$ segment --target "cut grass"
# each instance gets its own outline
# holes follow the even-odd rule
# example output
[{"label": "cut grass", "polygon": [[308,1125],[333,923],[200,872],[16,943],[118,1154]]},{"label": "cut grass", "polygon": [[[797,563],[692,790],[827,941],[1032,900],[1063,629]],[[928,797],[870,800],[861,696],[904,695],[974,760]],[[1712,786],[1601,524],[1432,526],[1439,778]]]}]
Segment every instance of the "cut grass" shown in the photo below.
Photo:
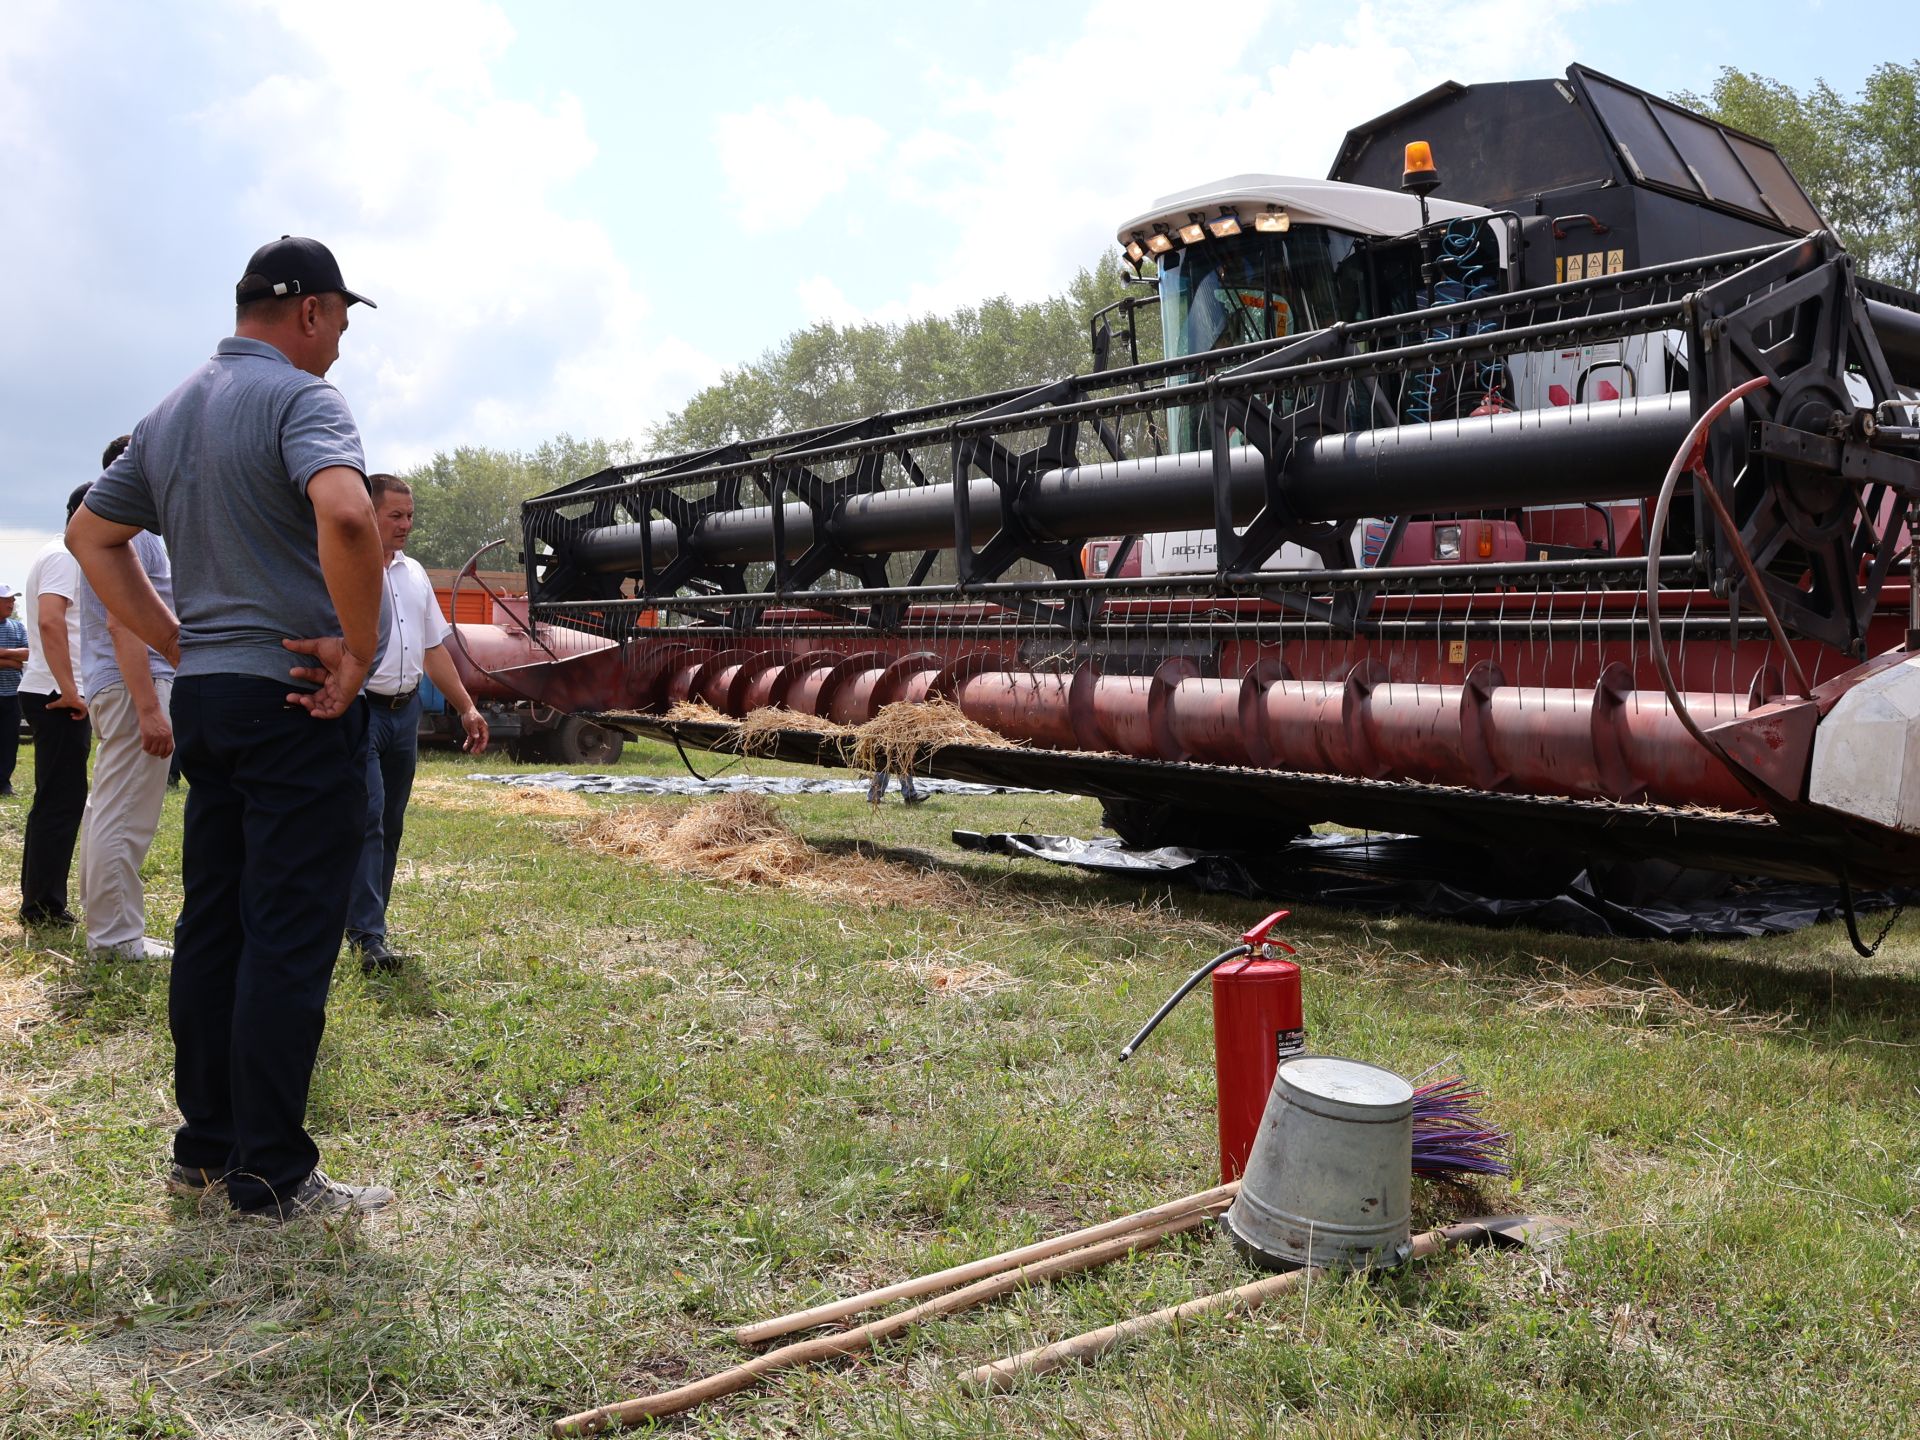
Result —
[{"label": "cut grass", "polygon": [[[157,1185],[173,1116],[162,968],[88,966],[76,935],[0,933],[0,1434],[25,1437],[538,1436],[554,1415],[685,1381],[739,1359],[723,1328],[1198,1190],[1213,1177],[1211,1031],[1204,996],[1183,1007],[1124,1070],[1115,1048],[1191,966],[1229,944],[1261,908],[955,850],[949,828],[1091,832],[1095,805],[1058,796],[935,797],[920,808],[814,795],[769,804],[818,875],[917,853],[947,890],[854,905],[845,893],[727,884],[583,845],[581,830],[614,817],[664,832],[687,802],[509,791],[461,779],[500,759],[429,758],[411,810],[393,921],[420,964],[387,981],[339,970],[310,1117],[331,1170],[397,1186],[399,1212],[356,1230],[247,1231],[165,1199]],[[1899,1435],[1920,1415],[1920,996],[1913,931],[1900,926],[1877,961],[1857,962],[1832,927],[1767,941],[1657,947],[1295,909],[1313,1047],[1414,1071],[1446,1059],[1484,1085],[1519,1147],[1513,1191],[1417,1189],[1418,1223],[1519,1206],[1579,1215],[1585,1232],[1556,1255],[1460,1255],[1387,1278],[1330,1282],[1257,1316],[1216,1318],[992,1401],[963,1395],[951,1376],[966,1365],[1247,1278],[1210,1235],[922,1329],[862,1362],[793,1374],[676,1424],[687,1433],[897,1436]],[[156,929],[178,910],[178,797],[147,871]],[[672,750],[639,744],[623,770],[673,770]],[[24,799],[0,811],[0,831],[16,844]]]}]

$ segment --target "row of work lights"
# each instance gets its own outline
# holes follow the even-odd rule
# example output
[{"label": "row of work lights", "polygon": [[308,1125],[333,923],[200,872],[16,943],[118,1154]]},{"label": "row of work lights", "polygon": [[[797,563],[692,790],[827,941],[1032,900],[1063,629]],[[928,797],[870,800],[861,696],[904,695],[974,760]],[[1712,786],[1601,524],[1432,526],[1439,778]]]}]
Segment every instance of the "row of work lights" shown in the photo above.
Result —
[{"label": "row of work lights", "polygon": [[[1149,255],[1163,255],[1174,249],[1176,244],[1189,245],[1199,243],[1210,234],[1216,238],[1227,238],[1241,233],[1247,226],[1235,206],[1220,206],[1218,216],[1209,219],[1201,212],[1188,212],[1188,223],[1176,228],[1164,222],[1155,222],[1150,231],[1135,229],[1124,249],[1128,259],[1137,266]],[[1284,208],[1269,206],[1251,217],[1251,229],[1261,233],[1287,233],[1292,221]]]}]

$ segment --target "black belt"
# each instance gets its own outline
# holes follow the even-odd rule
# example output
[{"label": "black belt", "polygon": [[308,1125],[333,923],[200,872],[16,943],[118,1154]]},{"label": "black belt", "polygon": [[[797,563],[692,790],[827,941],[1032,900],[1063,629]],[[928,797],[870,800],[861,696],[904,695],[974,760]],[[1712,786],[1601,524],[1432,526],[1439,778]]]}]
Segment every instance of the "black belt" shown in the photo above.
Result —
[{"label": "black belt", "polygon": [[401,694],[387,695],[369,691],[365,692],[370,703],[375,706],[395,710],[403,709],[413,702],[419,692],[417,686]]}]

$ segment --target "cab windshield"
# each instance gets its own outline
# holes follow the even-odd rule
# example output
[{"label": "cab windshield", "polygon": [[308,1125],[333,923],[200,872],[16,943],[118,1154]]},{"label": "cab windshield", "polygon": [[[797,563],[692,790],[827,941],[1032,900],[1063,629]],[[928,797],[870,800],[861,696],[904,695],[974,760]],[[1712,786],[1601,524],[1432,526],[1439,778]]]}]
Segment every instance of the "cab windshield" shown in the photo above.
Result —
[{"label": "cab windshield", "polygon": [[[1315,226],[1299,226],[1285,233],[1244,232],[1227,238],[1210,238],[1161,257],[1159,282],[1164,354],[1171,358],[1308,333],[1338,322],[1363,319],[1374,313],[1381,245],[1346,233]],[[1198,407],[1172,407],[1168,412],[1170,439],[1175,451],[1193,450],[1205,445]],[[1396,273],[1406,267],[1396,263],[1388,268]]]},{"label": "cab windshield", "polygon": [[1247,231],[1222,239],[1210,238],[1160,258],[1160,288],[1164,354],[1174,357],[1305,333],[1357,315],[1360,287],[1349,283],[1350,305],[1340,305],[1341,273],[1355,252],[1355,237],[1313,225],[1278,234]]}]

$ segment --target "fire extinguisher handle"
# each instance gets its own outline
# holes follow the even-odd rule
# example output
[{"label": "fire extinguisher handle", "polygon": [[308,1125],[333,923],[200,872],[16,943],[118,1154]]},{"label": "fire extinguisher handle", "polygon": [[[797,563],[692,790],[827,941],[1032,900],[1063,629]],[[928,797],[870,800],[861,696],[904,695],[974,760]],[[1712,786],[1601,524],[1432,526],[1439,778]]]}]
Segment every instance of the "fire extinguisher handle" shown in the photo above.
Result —
[{"label": "fire extinguisher handle", "polygon": [[1290,911],[1283,909],[1272,913],[1243,935],[1241,942],[1251,948],[1276,947],[1291,955],[1297,953],[1292,946],[1283,941],[1268,938],[1270,929],[1290,916]]}]

